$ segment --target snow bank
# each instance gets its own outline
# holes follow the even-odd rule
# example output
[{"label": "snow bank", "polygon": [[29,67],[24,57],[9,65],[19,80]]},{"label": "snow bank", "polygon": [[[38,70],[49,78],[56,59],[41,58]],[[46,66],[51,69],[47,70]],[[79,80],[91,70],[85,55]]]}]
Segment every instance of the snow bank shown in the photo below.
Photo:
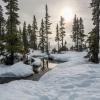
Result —
[{"label": "snow bank", "polygon": [[50,57],[51,57],[56,61],[66,62],[67,61],[73,61],[77,59],[79,59],[86,55],[86,52],[80,53],[82,52],[72,52],[68,51],[68,52],[65,53],[67,54],[51,54]]},{"label": "snow bank", "polygon": [[30,52],[28,54],[29,57],[35,56],[36,57],[43,57],[47,55],[45,53],[41,53],[41,51],[39,50],[34,50],[30,49]]},{"label": "snow bank", "polygon": [[33,73],[32,68],[30,65],[26,65],[22,63],[24,62],[20,62],[18,63],[17,63],[11,66],[7,66],[1,65],[0,68],[0,77],[25,77],[31,75]]},{"label": "snow bank", "polygon": [[[57,67],[50,71],[41,78],[39,82],[29,81],[22,80],[20,81],[15,81],[7,84],[1,85],[0,86],[0,99],[3,100],[100,100],[100,64],[92,64],[87,62],[83,57],[84,55],[85,57],[84,53],[75,53],[75,55],[72,51],[72,53],[66,54],[65,58],[68,58],[68,62],[58,65]],[[5,91],[6,90],[8,91]]]}]

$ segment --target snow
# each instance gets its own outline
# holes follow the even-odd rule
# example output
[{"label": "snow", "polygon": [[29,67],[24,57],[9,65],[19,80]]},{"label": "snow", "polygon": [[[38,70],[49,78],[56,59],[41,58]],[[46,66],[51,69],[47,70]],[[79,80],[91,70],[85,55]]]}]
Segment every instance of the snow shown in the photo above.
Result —
[{"label": "snow", "polygon": [[51,54],[51,56],[54,60],[64,62],[69,61],[73,61],[71,60],[75,61],[73,60],[80,58],[80,56],[85,56],[86,54],[86,52],[80,53],[82,52],[69,52],[71,51],[67,52],[66,54]]},{"label": "snow", "polygon": [[38,57],[42,57],[46,56],[46,54],[41,52],[40,50],[33,50],[31,48],[28,54],[29,57],[33,57],[31,56]]},{"label": "snow", "polygon": [[33,74],[32,67],[33,66],[23,64],[23,62],[19,62],[11,66],[0,65],[0,77],[25,77]]},{"label": "snow", "polygon": [[36,60],[30,64],[33,66],[33,65],[37,66],[41,66],[42,64],[42,63],[41,59],[32,57],[31,59]]},{"label": "snow", "polygon": [[[54,69],[50,71],[46,74],[37,82],[27,80],[23,80],[11,82],[7,84],[0,85],[0,96],[1,100],[100,100],[100,64],[93,64],[88,62],[84,57],[86,53],[85,52],[81,53],[73,52],[69,52],[65,54],[64,53],[64,58],[69,62],[66,62],[62,64],[57,65]],[[56,58],[63,59],[62,54],[58,56],[54,55],[52,55]]]}]

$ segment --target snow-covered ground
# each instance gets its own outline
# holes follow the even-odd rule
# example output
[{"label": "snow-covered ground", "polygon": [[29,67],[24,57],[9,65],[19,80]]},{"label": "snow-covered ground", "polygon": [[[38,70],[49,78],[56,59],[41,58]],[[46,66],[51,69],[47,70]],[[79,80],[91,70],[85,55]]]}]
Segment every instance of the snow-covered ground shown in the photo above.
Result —
[{"label": "snow-covered ground", "polygon": [[[31,81],[26,80],[28,81],[23,80],[11,82],[7,84],[1,85],[0,86],[0,100],[100,100],[100,64],[93,64],[89,63],[86,59],[82,58],[84,57],[86,53],[69,52],[66,54],[64,54],[64,60],[65,58],[68,62],[61,64],[57,65],[57,67],[50,71],[41,78],[40,81],[37,82]],[[55,58],[63,59],[63,56],[61,55],[58,56],[54,55]]]},{"label": "snow-covered ground", "polygon": [[18,62],[20,63],[17,63],[11,66],[0,65],[0,77],[25,77],[33,74],[33,71],[32,66],[23,64],[23,62]]}]

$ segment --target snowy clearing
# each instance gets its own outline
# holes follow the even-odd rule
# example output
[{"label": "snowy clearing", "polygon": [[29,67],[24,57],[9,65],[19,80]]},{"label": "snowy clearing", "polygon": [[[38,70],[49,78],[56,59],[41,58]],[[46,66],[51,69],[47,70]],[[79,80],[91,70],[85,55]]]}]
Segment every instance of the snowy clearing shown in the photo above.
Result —
[{"label": "snowy clearing", "polygon": [[[87,53],[68,52],[64,57],[68,60],[68,62],[61,64],[60,63],[57,67],[50,71],[41,78],[39,82],[20,80],[22,81],[16,81],[8,83],[9,84],[0,85],[0,96],[1,100],[100,100],[100,64],[94,64],[88,63],[88,61],[82,57]],[[59,58],[64,58],[61,56],[59,56]],[[4,90],[6,89],[7,91]]]}]

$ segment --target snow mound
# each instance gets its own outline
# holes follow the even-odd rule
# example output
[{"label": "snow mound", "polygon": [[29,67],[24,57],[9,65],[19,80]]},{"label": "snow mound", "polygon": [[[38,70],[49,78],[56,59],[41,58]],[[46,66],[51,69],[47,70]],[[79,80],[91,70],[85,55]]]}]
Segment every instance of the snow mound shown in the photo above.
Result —
[{"label": "snow mound", "polygon": [[30,64],[33,66],[35,65],[36,66],[41,66],[42,64],[42,63],[41,59],[32,57],[31,59],[33,59],[35,61]]},{"label": "snow mound", "polygon": [[23,62],[18,62],[20,63],[17,63],[11,66],[6,66],[0,67],[0,77],[25,77],[31,75],[33,73],[32,68],[32,66],[23,64]]}]

